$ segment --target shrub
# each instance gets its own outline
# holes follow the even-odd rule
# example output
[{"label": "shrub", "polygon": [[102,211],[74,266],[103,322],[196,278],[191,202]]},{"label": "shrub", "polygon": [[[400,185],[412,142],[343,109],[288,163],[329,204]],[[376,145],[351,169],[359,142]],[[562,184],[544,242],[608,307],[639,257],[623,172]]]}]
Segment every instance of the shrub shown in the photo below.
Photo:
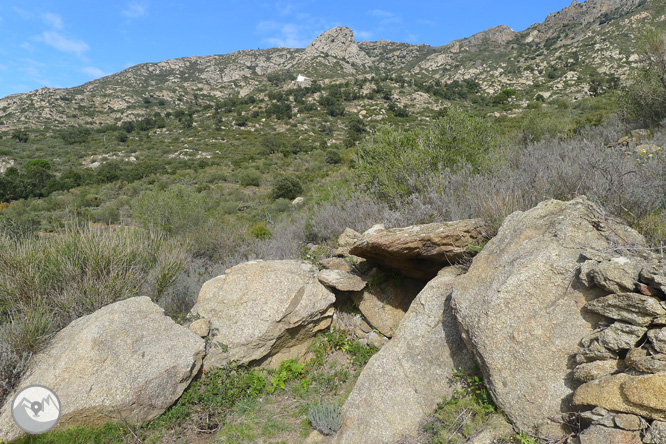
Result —
[{"label": "shrub", "polygon": [[325,435],[333,435],[341,428],[342,420],[341,408],[338,404],[318,403],[310,406],[308,412],[308,418],[314,429]]},{"label": "shrub", "polygon": [[411,194],[418,190],[419,184],[413,181],[422,172],[449,167],[465,162],[478,169],[484,164],[487,153],[499,144],[498,134],[494,127],[485,120],[471,116],[457,109],[449,109],[444,116],[426,129],[406,130],[388,126],[383,127],[369,137],[360,145],[356,155],[356,166],[361,183],[370,186],[375,186],[380,198],[388,202],[393,202],[407,198]]},{"label": "shrub", "polygon": [[206,197],[192,189],[184,186],[179,186],[161,191],[148,191],[143,193],[131,203],[132,216],[142,228],[155,229],[170,234],[186,234],[192,232],[205,221],[205,207]]},{"label": "shrub", "polygon": [[262,176],[258,171],[254,170],[245,170],[240,173],[239,178],[240,185],[245,186],[253,186],[257,187],[260,185]]},{"label": "shrub", "polygon": [[293,199],[301,195],[303,191],[303,187],[298,179],[292,176],[285,175],[279,177],[275,180],[271,194],[272,199],[284,198],[285,199]]}]

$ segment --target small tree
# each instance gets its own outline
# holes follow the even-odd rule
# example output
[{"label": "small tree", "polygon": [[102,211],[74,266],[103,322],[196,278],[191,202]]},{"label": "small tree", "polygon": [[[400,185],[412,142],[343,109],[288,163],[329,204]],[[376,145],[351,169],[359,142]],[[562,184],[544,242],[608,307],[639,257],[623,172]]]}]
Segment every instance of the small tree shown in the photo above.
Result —
[{"label": "small tree", "polygon": [[27,143],[29,139],[29,134],[26,130],[18,129],[12,133],[12,138],[16,139],[19,143]]},{"label": "small tree", "polygon": [[293,199],[297,197],[302,194],[303,188],[299,180],[292,176],[280,176],[275,180],[271,194],[271,197],[274,199],[284,198],[285,199]]}]

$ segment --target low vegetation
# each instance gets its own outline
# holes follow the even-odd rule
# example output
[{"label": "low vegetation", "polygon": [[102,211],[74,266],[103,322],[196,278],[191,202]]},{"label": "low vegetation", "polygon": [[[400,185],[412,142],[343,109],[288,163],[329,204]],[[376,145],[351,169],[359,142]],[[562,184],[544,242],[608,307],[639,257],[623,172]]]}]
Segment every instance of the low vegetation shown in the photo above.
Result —
[{"label": "low vegetation", "polygon": [[[391,227],[481,216],[496,229],[511,212],[529,209],[544,199],[567,199],[584,194],[645,235],[652,247],[663,248],[666,236],[666,136],[660,123],[664,117],[664,36],[656,32],[645,35],[641,65],[621,88],[613,77],[587,72],[589,96],[576,101],[508,87],[487,95],[475,79],[447,82],[394,75],[377,75],[289,89],[292,73],[273,74],[252,96],[223,98],[203,97],[177,104],[146,95],[139,106],[143,116],[84,127],[13,130],[0,135],[0,158],[17,162],[0,175],[0,405],[30,364],[30,357],[66,324],[109,303],[137,295],[148,295],[177,320],[182,320],[193,305],[203,281],[246,259],[316,259],[325,255],[346,226],[361,232],[378,222]],[[147,426],[110,425],[96,431],[84,428],[25,438],[20,442],[181,442],[188,437],[209,437],[211,442],[250,442],[262,436],[274,441],[297,442],[315,429],[323,433],[336,431],[339,409],[363,366],[375,351],[334,329],[317,337],[309,362],[286,361],[275,371],[246,367],[229,367],[200,374],[175,405]],[[422,432],[436,443],[462,442],[496,411],[478,376],[456,375],[463,388],[452,399],[444,400]],[[545,75],[555,82],[578,59],[555,60]],[[394,99],[427,92],[434,102],[424,107]],[[512,436],[513,443],[535,443],[529,435]],[[631,132],[636,127],[647,127],[635,137]],[[555,51],[546,41],[542,51]],[[300,205],[291,202],[297,197],[305,197]],[[520,40],[515,50],[524,55]]]}]

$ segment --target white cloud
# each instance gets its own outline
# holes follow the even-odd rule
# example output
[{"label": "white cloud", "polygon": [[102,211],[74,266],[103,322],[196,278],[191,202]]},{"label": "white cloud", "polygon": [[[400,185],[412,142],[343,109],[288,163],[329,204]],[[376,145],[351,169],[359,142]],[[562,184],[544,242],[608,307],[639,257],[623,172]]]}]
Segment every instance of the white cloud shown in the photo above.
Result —
[{"label": "white cloud", "polygon": [[374,33],[370,31],[354,31],[355,37],[357,41],[364,40],[366,41],[372,39],[374,35]]},{"label": "white cloud", "polygon": [[108,75],[107,73],[96,67],[90,66],[81,69],[81,71],[96,79]]},{"label": "white cloud", "polygon": [[53,13],[45,13],[41,15],[42,20],[49,26],[55,29],[59,30],[63,28],[64,26],[62,18],[59,14]]},{"label": "white cloud", "polygon": [[141,2],[133,1],[128,3],[127,7],[121,13],[129,20],[133,20],[138,19],[147,15],[148,13],[148,2]]},{"label": "white cloud", "polygon": [[81,40],[69,39],[54,31],[44,31],[37,39],[61,51],[68,53],[72,53],[81,56],[90,48],[88,44]]},{"label": "white cloud", "polygon": [[374,10],[367,12],[371,15],[378,17],[392,17],[393,15],[393,13],[379,9],[374,9]]},{"label": "white cloud", "polygon": [[379,9],[375,9],[367,12],[368,14],[375,17],[380,18],[380,25],[385,26],[393,24],[402,23],[402,18],[399,16],[391,12]]},{"label": "white cloud", "polygon": [[272,21],[259,22],[258,30],[262,32],[270,32],[276,34],[272,37],[267,38],[263,41],[272,46],[280,47],[299,48],[307,46],[311,40],[303,35],[307,31],[297,24],[291,23],[280,23]]}]

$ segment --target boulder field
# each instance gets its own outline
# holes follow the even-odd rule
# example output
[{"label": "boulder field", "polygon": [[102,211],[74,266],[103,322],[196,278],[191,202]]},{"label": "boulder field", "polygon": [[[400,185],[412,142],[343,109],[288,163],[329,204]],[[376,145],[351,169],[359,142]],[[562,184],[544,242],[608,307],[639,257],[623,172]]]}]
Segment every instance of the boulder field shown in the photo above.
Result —
[{"label": "boulder field", "polygon": [[[480,219],[389,229],[377,225],[363,234],[346,229],[333,255],[316,263],[300,261],[254,261],[240,264],[204,284],[190,317],[194,319],[188,329],[173,322],[149,299],[141,296],[112,304],[75,321],[55,335],[45,350],[35,356],[17,389],[37,383],[55,389],[64,407],[58,428],[81,424],[98,425],[110,420],[141,424],[155,418],[176,400],[201,368],[209,369],[234,363],[275,367],[284,359],[304,359],[313,335],[332,326],[347,331],[362,341],[382,348],[367,363],[342,409],[342,426],[334,437],[321,437],[321,443],[407,443],[440,402],[456,393],[455,372],[479,369],[492,398],[516,430],[538,435],[549,442],[590,444],[617,443],[666,443],[666,259],[648,249],[642,236],[582,196],[567,202],[548,200],[531,209],[508,216],[493,239]],[[8,401],[0,410],[0,441],[10,441],[23,434],[13,423]],[[474,442],[491,442],[499,436],[493,427],[485,427]],[[568,430],[564,418],[574,412],[584,430]],[[343,305],[355,304],[356,314],[336,310]],[[496,429],[506,434],[508,425],[501,422]]]}]

